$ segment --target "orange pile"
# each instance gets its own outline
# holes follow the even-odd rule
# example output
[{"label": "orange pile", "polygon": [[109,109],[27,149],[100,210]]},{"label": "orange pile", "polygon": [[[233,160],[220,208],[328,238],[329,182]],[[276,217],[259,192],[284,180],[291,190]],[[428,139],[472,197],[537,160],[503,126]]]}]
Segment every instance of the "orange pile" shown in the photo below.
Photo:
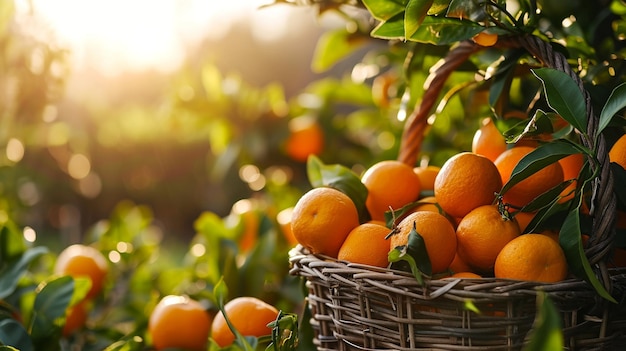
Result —
[{"label": "orange pile", "polygon": [[[581,154],[566,157],[543,168],[502,193],[503,186],[509,181],[513,170],[521,159],[537,147],[539,141],[525,140],[517,145],[506,144],[505,139],[490,119],[485,119],[473,139],[472,152],[461,152],[450,157],[440,166],[411,166],[391,159],[373,164],[363,174],[360,180],[368,191],[365,206],[371,218],[370,222],[360,224],[356,206],[347,195],[333,188],[316,188],[305,194],[295,206],[291,220],[291,229],[298,242],[314,254],[322,254],[344,261],[380,267],[388,267],[388,254],[391,249],[407,244],[408,236],[413,226],[423,239],[431,264],[433,277],[492,277],[551,282],[562,280],[567,276],[567,261],[558,241],[559,232],[531,233],[528,224],[536,213],[516,211],[564,181],[572,182],[571,186],[560,194],[559,201],[563,202],[572,197],[576,182],[585,160]],[[617,163],[626,147],[626,137],[615,143],[611,156]],[[528,263],[522,263],[522,257],[528,257]],[[530,249],[536,246],[536,253]]]}]

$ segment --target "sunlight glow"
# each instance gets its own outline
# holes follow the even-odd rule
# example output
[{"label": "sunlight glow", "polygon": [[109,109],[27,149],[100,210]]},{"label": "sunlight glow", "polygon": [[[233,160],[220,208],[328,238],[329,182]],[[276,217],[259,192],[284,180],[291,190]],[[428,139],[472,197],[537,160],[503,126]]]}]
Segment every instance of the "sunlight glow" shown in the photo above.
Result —
[{"label": "sunlight glow", "polygon": [[[32,0],[36,15],[42,18],[53,30],[61,45],[66,45],[71,48],[75,65],[82,66],[90,64],[106,74],[113,75],[122,70],[153,69],[164,71],[171,71],[177,68],[185,58],[186,50],[204,38],[217,39],[224,37],[238,20],[252,16],[257,11],[259,6],[268,3],[262,0],[239,0],[235,1],[213,0],[163,0],[159,1],[143,0],[94,0],[90,1],[74,0]],[[288,29],[278,21],[274,32],[283,32]],[[269,13],[275,17],[284,13],[283,9]]]},{"label": "sunlight glow", "polygon": [[68,172],[71,177],[75,179],[82,179],[86,177],[90,174],[91,168],[91,164],[87,156],[80,154],[75,154],[70,157],[67,167]]},{"label": "sunlight glow", "polygon": [[31,243],[36,241],[37,236],[36,232],[32,227],[26,226],[23,230],[23,236],[26,241],[31,242]]},{"label": "sunlight glow", "polygon": [[19,139],[11,138],[7,144],[6,151],[6,155],[9,160],[15,163],[21,161],[24,156],[25,150],[23,143]]}]

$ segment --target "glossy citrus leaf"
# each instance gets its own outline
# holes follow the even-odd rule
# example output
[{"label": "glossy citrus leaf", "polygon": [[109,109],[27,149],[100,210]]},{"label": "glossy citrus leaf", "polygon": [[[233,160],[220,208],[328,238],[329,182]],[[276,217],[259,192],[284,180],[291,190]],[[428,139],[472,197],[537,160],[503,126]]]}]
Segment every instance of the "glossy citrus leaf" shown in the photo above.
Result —
[{"label": "glossy citrus leaf", "polygon": [[537,312],[530,335],[528,344],[522,349],[525,351],[562,350],[564,345],[563,333],[561,323],[561,316],[547,294],[544,292],[539,292],[537,296]]},{"label": "glossy citrus leaf", "polygon": [[281,310],[278,315],[275,321],[269,324],[268,327],[272,328],[272,332],[271,337],[272,339],[271,343],[267,346],[266,351],[285,351],[296,350],[299,343],[298,330],[299,330],[298,321],[298,315],[291,313],[286,313]]},{"label": "glossy citrus leaf", "polygon": [[408,0],[363,0],[363,3],[370,13],[374,18],[380,21],[386,21],[399,14],[405,11],[407,4]]},{"label": "glossy citrus leaf", "polygon": [[576,205],[567,215],[560,229],[559,242],[564,251],[570,270],[579,277],[589,282],[600,296],[614,303],[618,303],[608,292],[596,276],[584,252],[582,240],[582,235],[580,227],[580,208],[582,201],[582,194],[579,195],[575,197]]},{"label": "glossy citrus leaf", "polygon": [[377,38],[391,40],[396,39],[400,40],[404,40],[405,36],[404,17],[405,13],[402,12],[385,21],[380,23],[374,28],[370,34],[372,37]]},{"label": "glossy citrus leaf", "polygon": [[587,153],[583,147],[567,140],[561,139],[550,143],[542,144],[521,159],[515,167],[508,182],[503,187],[500,193],[501,196],[512,187],[516,184],[545,167],[569,155],[583,152]]},{"label": "glossy citrus leaf", "polygon": [[5,344],[6,346],[5,350],[9,350],[30,351],[34,350],[34,347],[27,331],[22,324],[15,320],[10,318],[0,320],[0,344],[4,345],[0,347],[2,351]]},{"label": "glossy citrus leaf", "polygon": [[27,250],[16,260],[7,264],[0,269],[0,299],[3,299],[9,296],[15,289],[20,279],[27,271],[29,264],[35,259],[48,251],[46,247],[35,247]]},{"label": "glossy citrus leaf", "polygon": [[39,339],[44,340],[54,334],[56,329],[55,322],[58,318],[65,316],[66,310],[70,304],[74,291],[75,282],[73,278],[69,276],[63,276],[47,282],[42,283],[42,288],[38,291],[34,301],[32,326],[31,333],[33,339]]},{"label": "glossy citrus leaf", "polygon": [[495,73],[488,79],[492,81],[489,93],[489,105],[495,108],[503,93],[507,88],[510,83],[510,80],[515,68],[521,55],[521,51],[512,51],[511,53],[505,54],[503,60],[497,65]]},{"label": "glossy citrus leaf", "polygon": [[543,193],[523,207],[521,211],[528,212],[534,212],[542,209],[542,208],[556,204],[560,198],[559,195],[574,181],[570,180],[569,181],[565,181]]},{"label": "glossy citrus leaf", "polygon": [[411,37],[417,30],[423,21],[433,3],[433,0],[410,0],[406,7],[405,14],[405,37]]},{"label": "glossy citrus leaf", "polygon": [[601,112],[600,116],[600,120],[598,128],[596,132],[596,136],[600,134],[610,123],[614,115],[626,107],[626,83],[623,83],[618,86],[612,91]]},{"label": "glossy citrus leaf", "polygon": [[452,0],[449,5],[447,13],[447,17],[462,19],[468,19],[476,22],[480,21],[484,21],[487,15],[485,8],[485,3],[477,1],[456,0]]},{"label": "glossy citrus leaf", "polygon": [[359,219],[361,223],[368,221],[371,218],[365,204],[368,192],[366,187],[361,181],[359,176],[355,174],[352,170],[340,164],[328,165],[324,164],[318,157],[311,155],[307,162],[307,174],[310,182],[313,187],[329,186],[341,191],[351,198],[357,208],[359,215]]},{"label": "glossy citrus leaf", "polygon": [[469,39],[484,29],[483,27],[473,22],[463,20],[447,18],[438,16],[427,16],[414,34],[406,38],[407,40],[438,45],[449,45],[461,41]]},{"label": "glossy citrus leaf", "polygon": [[428,16],[429,15],[443,14],[444,10],[445,12],[449,6],[450,2],[450,0],[434,0],[428,12]]},{"label": "glossy citrus leaf", "polygon": [[432,269],[430,260],[423,237],[416,231],[415,222],[409,234],[408,238],[407,245],[400,246],[392,249],[388,255],[388,259],[391,264],[391,268],[394,269],[406,271],[410,271],[421,285],[424,285],[423,275],[430,276],[432,273]]},{"label": "glossy citrus leaf", "polygon": [[586,132],[587,121],[585,101],[581,92],[578,86],[572,78],[562,71],[550,68],[541,68],[532,70],[533,74],[540,80],[543,86],[545,95],[549,106],[582,133]]}]

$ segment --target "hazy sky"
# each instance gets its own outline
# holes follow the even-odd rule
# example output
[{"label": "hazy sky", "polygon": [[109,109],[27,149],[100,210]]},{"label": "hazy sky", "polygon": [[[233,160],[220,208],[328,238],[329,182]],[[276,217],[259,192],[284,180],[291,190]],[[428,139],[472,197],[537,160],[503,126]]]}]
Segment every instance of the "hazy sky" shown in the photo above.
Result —
[{"label": "hazy sky", "polygon": [[[166,71],[175,70],[185,57],[186,49],[204,38],[218,39],[228,33],[230,27],[239,21],[246,21],[259,40],[274,40],[285,34],[288,29],[286,17],[295,9],[291,6],[282,5],[259,9],[261,5],[266,4],[272,0],[158,0],[88,0],[32,0],[36,15],[42,18],[54,31],[61,44],[71,49],[73,63],[79,67],[91,66],[106,74],[121,70],[150,68]],[[23,5],[29,0],[19,0]]]}]

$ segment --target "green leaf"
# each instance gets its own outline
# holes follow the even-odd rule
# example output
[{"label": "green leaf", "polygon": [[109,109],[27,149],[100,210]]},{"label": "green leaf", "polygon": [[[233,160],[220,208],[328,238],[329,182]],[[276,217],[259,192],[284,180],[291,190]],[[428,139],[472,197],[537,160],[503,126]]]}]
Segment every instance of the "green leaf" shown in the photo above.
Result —
[{"label": "green leaf", "polygon": [[532,70],[533,74],[540,80],[543,86],[547,102],[549,106],[582,133],[586,132],[587,121],[585,100],[578,86],[572,78],[565,73],[556,69],[546,68],[541,68]]},{"label": "green leaf", "polygon": [[549,143],[543,144],[538,147],[522,158],[515,167],[508,182],[504,185],[500,193],[501,196],[512,187],[529,176],[564,157],[573,154],[583,152],[588,153],[581,146],[564,139],[560,139]]},{"label": "green leaf", "polygon": [[363,0],[363,3],[372,16],[376,19],[380,21],[386,21],[395,16],[405,11],[407,4],[408,0]]},{"label": "green leaf", "polygon": [[414,34],[406,38],[407,40],[438,45],[449,45],[461,41],[469,39],[484,29],[482,26],[470,21],[431,16],[427,16]]},{"label": "green leaf", "polygon": [[410,0],[406,7],[405,14],[405,37],[409,37],[413,35],[417,30],[423,21],[427,14],[433,3],[433,0]]},{"label": "green leaf", "polygon": [[59,328],[55,323],[56,320],[64,316],[73,296],[75,283],[73,278],[69,276],[63,276],[44,283],[43,287],[38,292],[35,298],[33,309],[33,316],[31,334],[33,339],[45,340],[54,334]]},{"label": "green leaf", "polygon": [[481,312],[471,299],[465,299],[464,302],[464,308],[467,310],[474,312],[478,314],[481,314]]},{"label": "green leaf", "polygon": [[371,218],[365,204],[368,192],[366,187],[361,181],[359,176],[355,174],[352,170],[340,164],[328,165],[324,164],[319,158],[313,155],[308,158],[307,165],[307,174],[310,182],[313,187],[319,187],[326,186],[334,188],[341,191],[351,198],[357,208],[359,214],[359,218],[361,223],[368,221]]},{"label": "green leaf", "polygon": [[553,205],[560,200],[560,195],[574,180],[569,180],[563,182],[540,195],[522,208],[521,211],[526,212],[533,212],[538,211],[545,207]]},{"label": "green leaf", "polygon": [[12,260],[16,257],[22,255],[27,248],[23,236],[19,230],[11,223],[4,223],[0,228],[0,269],[6,261]]},{"label": "green leaf", "polygon": [[466,19],[471,21],[476,22],[484,21],[487,16],[485,9],[485,3],[480,1],[455,0],[451,0],[448,9],[446,16],[451,18]]},{"label": "green leaf", "polygon": [[418,200],[405,205],[399,209],[390,210],[385,212],[384,220],[388,228],[392,228],[394,227],[396,219],[401,218],[410,213],[418,206],[427,204],[431,204],[438,208],[440,214],[447,216],[447,215],[443,210],[438,203],[426,200],[426,201],[422,200]]},{"label": "green leaf", "polygon": [[223,307],[223,306],[226,302],[228,298],[229,292],[228,286],[225,283],[223,279],[220,279],[215,285],[213,289],[213,295],[214,295],[217,302],[218,306]]},{"label": "green leaf", "polygon": [[443,14],[447,9],[449,6],[450,0],[434,0],[428,12],[429,15]]},{"label": "green leaf", "polygon": [[617,303],[615,299],[610,295],[594,273],[584,252],[582,241],[582,234],[580,228],[580,208],[582,201],[582,192],[579,196],[575,197],[576,205],[567,215],[560,230],[559,242],[564,251],[570,270],[576,275],[590,283],[599,295],[609,301]]},{"label": "green leaf", "polygon": [[380,23],[374,28],[370,34],[372,37],[377,38],[391,40],[393,39],[404,40],[405,36],[404,17],[404,12],[402,12],[385,21]]},{"label": "green leaf", "polygon": [[113,343],[106,347],[103,351],[137,351],[144,350],[145,346],[142,338],[134,337],[127,337],[122,340],[119,340]]},{"label": "green leaf", "polygon": [[526,351],[563,350],[564,342],[560,314],[545,292],[539,292],[537,296],[537,312],[533,326],[530,334],[529,343],[522,349]]},{"label": "green leaf", "polygon": [[[432,273],[432,269],[430,260],[423,237],[417,232],[415,223],[413,223],[413,227],[410,232],[407,239],[407,244],[402,246],[397,247],[391,250],[388,256],[388,260],[392,263],[391,268],[405,271],[409,269],[421,285],[424,285],[422,275],[430,276]],[[389,235],[394,235],[393,232]]]},{"label": "green leaf", "polygon": [[[35,349],[28,333],[21,323],[13,319],[7,318],[0,321],[0,345],[7,345],[4,350],[8,350],[31,351]],[[0,350],[3,350],[3,346],[0,346]]]},{"label": "green leaf", "polygon": [[284,313],[281,309],[275,321],[272,322],[267,326],[272,329],[271,340],[273,341],[267,346],[266,351],[287,351],[296,350],[299,343],[298,332],[298,315],[291,313]]},{"label": "green leaf", "polygon": [[521,55],[521,50],[515,50],[510,54],[506,54],[501,62],[497,66],[494,75],[490,78],[492,82],[489,92],[489,103],[494,109],[498,101],[502,95],[503,91],[505,91],[505,87],[510,84],[511,77],[513,74],[515,68],[518,64],[519,58]]},{"label": "green leaf", "polygon": [[48,251],[46,247],[35,247],[27,250],[14,262],[12,262],[3,268],[0,272],[0,299],[3,299],[9,296],[16,288],[20,278],[26,273],[30,263],[35,259]]},{"label": "green leaf", "polygon": [[600,134],[610,123],[614,115],[616,114],[626,106],[626,83],[622,83],[614,89],[611,93],[602,110],[600,115],[600,119],[598,128],[596,132],[596,136]]},{"label": "green leaf", "polygon": [[329,69],[342,59],[364,46],[367,42],[366,37],[359,32],[351,33],[344,29],[340,29],[324,32],[317,42],[312,61],[312,68],[314,72],[319,73],[323,72]]}]

